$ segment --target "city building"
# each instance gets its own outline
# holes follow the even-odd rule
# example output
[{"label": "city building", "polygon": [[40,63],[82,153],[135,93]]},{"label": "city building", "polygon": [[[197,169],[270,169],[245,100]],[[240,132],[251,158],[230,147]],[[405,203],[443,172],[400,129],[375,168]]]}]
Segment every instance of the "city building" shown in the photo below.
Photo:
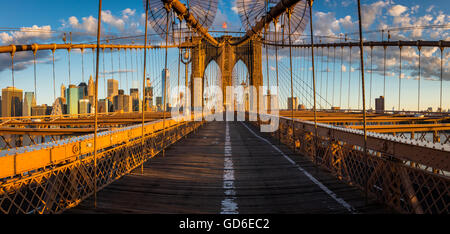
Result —
[{"label": "city building", "polygon": [[109,100],[105,98],[106,99],[100,99],[98,102],[98,112],[101,113],[107,113],[109,112],[109,108],[110,104],[109,105]]},{"label": "city building", "polygon": [[298,106],[298,110],[305,110],[306,108],[304,104],[299,104]]},{"label": "city building", "polygon": [[298,98],[296,97],[288,97],[287,104],[287,109],[289,110],[296,109],[294,108],[298,106]]},{"label": "city building", "polygon": [[85,98],[88,94],[88,87],[86,83],[84,82],[82,82],[78,85],[79,99],[85,99]]},{"label": "city building", "polygon": [[[169,69],[163,69],[162,74],[162,78],[161,83],[162,87],[161,92],[162,102],[160,103],[166,103],[167,109],[165,110],[169,110],[170,108],[170,104],[168,100],[170,100],[170,73]],[[165,99],[167,100],[164,100]]]},{"label": "city building", "polygon": [[158,97],[160,96],[156,97],[156,107],[158,111],[162,111],[162,97]]},{"label": "city building", "polygon": [[88,99],[81,99],[79,100],[78,109],[79,107],[78,113],[81,114],[86,114],[90,112],[90,104]]},{"label": "city building", "polygon": [[3,117],[18,116],[22,116],[22,114],[23,90],[15,88],[16,87],[8,87],[2,89],[2,115]]},{"label": "city building", "polygon": [[140,103],[139,93],[139,89],[135,88],[131,88],[130,91],[130,95],[132,99],[132,111],[139,111],[141,110]]},{"label": "city building", "polygon": [[340,110],[340,107],[336,106],[332,107],[331,106],[331,110]]},{"label": "city building", "polygon": [[144,99],[145,105],[144,103],[146,112],[147,111],[151,111],[153,107],[153,88],[150,81],[150,78],[148,78],[146,79],[145,96],[145,101]]},{"label": "city building", "polygon": [[87,96],[93,96],[91,97],[95,96],[95,85],[94,81],[92,77],[92,75],[91,75],[88,82],[87,92]]},{"label": "city building", "polygon": [[66,93],[67,112],[67,114],[72,114],[70,115],[77,114],[78,114],[78,105],[80,97],[79,96],[80,93],[78,87],[74,85],[69,85],[69,88],[67,88]]},{"label": "city building", "polygon": [[66,113],[66,105],[64,104],[65,102],[65,98],[61,97],[58,97],[54,102],[52,106],[52,113],[51,111],[50,115],[62,115]]},{"label": "city building", "polygon": [[64,102],[65,105],[66,97],[66,88],[63,83],[61,86],[61,93],[60,97],[64,98],[62,99]]},{"label": "city building", "polygon": [[118,87],[119,85],[117,80],[113,79],[108,79],[107,82],[107,96],[111,101],[114,96],[118,95]]},{"label": "city building", "polygon": [[52,107],[45,104],[41,105],[35,106],[31,108],[31,112],[32,116],[41,116],[50,115],[52,112]]},{"label": "city building", "polygon": [[375,112],[378,113],[384,113],[385,109],[385,103],[384,96],[380,96],[380,97],[375,99]]},{"label": "city building", "polygon": [[132,97],[124,94],[124,90],[120,89],[119,91],[118,89],[118,95],[117,95],[113,97],[113,102],[114,112],[121,112],[119,111],[127,112],[131,112],[132,110]]},{"label": "city building", "polygon": [[31,116],[32,113],[31,112],[32,107],[36,106],[36,101],[34,92],[25,92],[24,96],[23,107],[22,112],[23,110],[23,116]]}]

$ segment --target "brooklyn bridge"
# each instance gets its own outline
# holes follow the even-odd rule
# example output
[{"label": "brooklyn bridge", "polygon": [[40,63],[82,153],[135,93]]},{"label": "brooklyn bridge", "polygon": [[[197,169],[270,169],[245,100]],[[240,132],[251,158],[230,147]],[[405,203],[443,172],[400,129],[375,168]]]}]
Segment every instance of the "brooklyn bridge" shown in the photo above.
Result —
[{"label": "brooklyn bridge", "polygon": [[[399,37],[397,32],[421,28],[369,30],[363,25],[367,16],[355,0],[356,30],[334,37],[316,34],[314,7],[318,1],[306,0],[236,0],[236,6],[243,28],[234,32],[224,23],[221,30],[211,29],[219,4],[217,0],[143,0],[143,32],[137,35],[108,35],[104,25],[109,19],[101,5],[107,1],[98,0],[98,13],[95,28],[91,33],[48,31],[64,42],[21,41],[0,45],[2,87],[0,129],[0,213],[10,214],[85,213],[257,214],[276,213],[417,213],[448,214],[450,206],[450,123],[448,37],[411,39]],[[33,76],[17,81],[17,76],[26,64]],[[444,31],[450,29],[449,18],[444,18],[444,24],[427,27]],[[47,98],[51,104],[36,105],[38,98]],[[23,92],[26,87],[34,87],[34,92]],[[36,79],[45,72],[46,79]],[[24,32],[37,33],[34,28]]]}]

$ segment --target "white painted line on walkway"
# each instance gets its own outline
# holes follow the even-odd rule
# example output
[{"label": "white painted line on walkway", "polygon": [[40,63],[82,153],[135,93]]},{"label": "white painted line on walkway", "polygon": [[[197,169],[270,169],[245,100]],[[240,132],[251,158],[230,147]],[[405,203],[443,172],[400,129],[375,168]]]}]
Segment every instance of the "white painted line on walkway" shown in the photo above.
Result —
[{"label": "white painted line on walkway", "polygon": [[229,131],[229,125],[227,120],[226,125],[225,141],[224,150],[224,166],[223,183],[223,187],[225,190],[225,198],[221,203],[222,207],[221,210],[221,214],[238,214],[238,207],[235,196],[236,194],[234,184],[235,177],[234,176],[234,171],[232,157],[232,149]]},{"label": "white painted line on walkway", "polygon": [[349,204],[344,200],[341,198],[337,197],[337,195],[328,188],[313,176],[296,163],[279,149],[279,148],[272,144],[271,142],[264,138],[258,135],[245,124],[241,122],[251,133],[261,140],[262,140],[269,144],[285,158],[291,163],[296,166],[299,170],[313,182],[337,202],[340,204],[350,212],[353,213],[357,213],[357,211]]}]

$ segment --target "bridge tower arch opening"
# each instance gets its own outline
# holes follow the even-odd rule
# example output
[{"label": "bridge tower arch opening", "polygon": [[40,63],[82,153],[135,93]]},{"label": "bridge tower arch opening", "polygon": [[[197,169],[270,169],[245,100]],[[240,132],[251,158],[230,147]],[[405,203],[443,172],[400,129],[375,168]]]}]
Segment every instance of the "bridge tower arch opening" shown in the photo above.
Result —
[{"label": "bridge tower arch opening", "polygon": [[[194,109],[199,107],[195,106],[194,102],[194,98],[201,96],[204,92],[205,76],[205,72],[211,61],[215,61],[219,67],[220,73],[219,83],[222,90],[222,100],[226,101],[226,86],[234,86],[233,77],[233,70],[238,62],[246,67],[248,75],[248,81],[247,86],[254,86],[257,91],[256,97],[257,96],[259,89],[263,84],[262,72],[261,41],[257,39],[251,40],[244,44],[238,46],[234,44],[239,40],[239,38],[226,35],[216,38],[220,45],[219,47],[213,46],[206,40],[199,37],[192,38],[193,47],[192,48],[191,79],[190,86],[192,98],[191,99],[191,105]],[[200,78],[202,86],[201,88],[194,89],[193,78]],[[202,101],[202,107],[203,108],[204,102]],[[259,103],[257,98],[256,103]]]}]

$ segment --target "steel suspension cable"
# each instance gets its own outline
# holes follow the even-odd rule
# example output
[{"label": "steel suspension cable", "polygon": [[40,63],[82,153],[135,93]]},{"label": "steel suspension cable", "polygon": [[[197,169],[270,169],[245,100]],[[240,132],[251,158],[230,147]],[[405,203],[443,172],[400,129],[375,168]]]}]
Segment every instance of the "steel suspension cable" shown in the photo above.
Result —
[{"label": "steel suspension cable", "polygon": [[84,48],[81,48],[80,51],[81,51],[82,65],[82,82],[84,82]]},{"label": "steel suspension cable", "polygon": [[420,112],[420,89],[421,73],[421,46],[419,46],[418,49],[418,55],[419,53],[418,62],[418,106],[417,111]]},{"label": "steel suspension cable", "polygon": [[340,71],[341,69],[340,76],[340,94],[339,103],[339,107],[342,108],[342,92],[343,76],[343,51],[344,47],[342,45],[341,47],[341,67]]},{"label": "steel suspension cable", "polygon": [[370,88],[369,101],[370,109],[372,109],[372,91],[373,87],[372,84],[373,68],[373,46],[370,46],[371,51],[370,52],[370,59],[371,57],[370,62]]},{"label": "steel suspension cable", "polygon": [[399,66],[399,92],[398,107],[398,111],[401,111],[401,87],[402,71],[402,46],[399,46],[399,54],[400,52],[399,57],[400,57]]},{"label": "steel suspension cable", "polygon": [[350,45],[349,50],[349,60],[350,58],[349,65],[349,76],[348,81],[349,79],[348,92],[348,104],[347,109],[350,110],[350,91],[351,79],[352,63],[352,48]]},{"label": "steel suspension cable", "polygon": [[[146,147],[144,145],[144,140],[145,132],[144,134],[145,120],[145,106],[144,108],[145,102],[145,70],[146,68],[144,63],[144,68],[142,86],[142,129],[141,134],[142,158],[141,170],[141,174],[144,174],[144,169],[145,155],[145,151]],[[148,10],[149,0],[146,0],[145,9],[145,28],[144,49],[144,62],[146,59],[146,53],[147,53],[146,49],[147,45],[148,27]],[[136,51],[136,55],[137,57],[137,53]],[[165,129],[162,130],[165,131]]]},{"label": "steel suspension cable", "polygon": [[[34,72],[34,90],[35,92],[34,91],[35,100],[37,100],[37,78],[36,63],[36,52],[38,51],[34,50],[33,53],[34,57],[33,55]],[[29,113],[30,115],[32,114],[30,113]]]},{"label": "steel suspension cable", "polygon": [[317,122],[316,103],[316,88],[314,70],[314,44],[313,35],[312,6],[313,2],[312,0],[308,0],[309,5],[310,25],[311,45],[311,51],[312,67],[313,85],[314,105],[313,109],[314,115],[314,123],[315,133],[314,148],[314,155],[313,155],[315,163],[317,164],[317,139],[318,135],[317,128]]},{"label": "steel suspension cable", "polygon": [[290,74],[291,94],[291,115],[292,133],[293,145],[293,149],[294,153],[296,151],[295,138],[295,134],[294,115],[294,107],[293,86],[292,64],[292,50],[291,31],[291,19],[292,9],[288,8],[287,10],[288,18],[288,28],[289,48],[289,52],[290,70]]}]

